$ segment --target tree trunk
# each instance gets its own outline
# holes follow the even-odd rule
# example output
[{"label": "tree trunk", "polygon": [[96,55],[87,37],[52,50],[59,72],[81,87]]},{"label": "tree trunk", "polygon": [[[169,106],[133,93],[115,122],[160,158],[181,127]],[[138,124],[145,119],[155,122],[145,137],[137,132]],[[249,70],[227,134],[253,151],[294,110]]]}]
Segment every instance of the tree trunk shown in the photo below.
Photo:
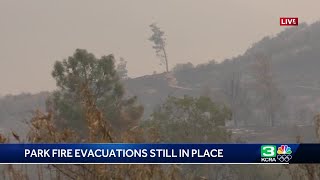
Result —
[{"label": "tree trunk", "polygon": [[166,51],[164,47],[162,47],[162,48],[164,55],[165,63],[166,67],[166,71],[168,74],[169,70],[168,61]]}]

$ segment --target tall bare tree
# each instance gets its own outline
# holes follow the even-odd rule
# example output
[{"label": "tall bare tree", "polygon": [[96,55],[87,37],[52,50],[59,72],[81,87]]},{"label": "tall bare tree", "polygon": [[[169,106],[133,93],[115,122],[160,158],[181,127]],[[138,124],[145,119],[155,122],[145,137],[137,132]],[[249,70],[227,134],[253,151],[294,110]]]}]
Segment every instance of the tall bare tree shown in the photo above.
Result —
[{"label": "tall bare tree", "polygon": [[271,67],[271,57],[268,56],[264,54],[259,54],[255,55],[255,62],[253,63],[253,67],[254,77],[256,81],[255,86],[256,84],[257,95],[259,96],[259,100],[258,104],[261,105],[265,113],[265,119],[269,122],[271,126],[274,126],[275,124],[276,113],[278,112],[284,99],[284,97],[278,88],[275,82],[274,81],[272,72]]},{"label": "tall bare tree", "polygon": [[224,76],[223,74],[222,89],[224,95],[225,95],[227,103],[229,104],[230,109],[232,113],[232,115],[231,119],[235,126],[238,127],[241,119],[245,121],[245,125],[247,122],[248,116],[249,114],[248,109],[249,111],[250,100],[244,86],[243,82],[241,81],[242,77],[242,74],[239,68],[239,64],[236,63],[238,62],[233,62],[233,67],[231,72],[227,72]]},{"label": "tall bare tree", "polygon": [[238,125],[237,112],[239,101],[239,97],[241,92],[240,82],[241,74],[238,72],[232,72],[229,76],[225,85],[224,92],[230,105],[230,107],[232,114],[231,120],[233,121],[235,126],[237,127]]},{"label": "tall bare tree", "polygon": [[166,70],[166,72],[169,72],[169,67],[167,54],[166,49],[166,40],[164,36],[164,31],[163,31],[157,26],[158,25],[154,23],[149,26],[150,27],[152,32],[153,32],[152,36],[149,39],[150,41],[154,43],[153,49],[154,48],[156,52],[156,55],[160,58],[161,64],[165,64]]}]

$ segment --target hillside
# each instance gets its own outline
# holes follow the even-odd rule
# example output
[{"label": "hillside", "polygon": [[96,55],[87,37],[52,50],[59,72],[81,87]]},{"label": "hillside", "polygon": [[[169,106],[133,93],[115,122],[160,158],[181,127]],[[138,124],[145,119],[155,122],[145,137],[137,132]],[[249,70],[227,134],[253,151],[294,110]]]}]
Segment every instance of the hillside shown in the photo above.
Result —
[{"label": "hillside", "polygon": [[[253,97],[253,90],[252,83],[253,79],[252,70],[252,64],[256,54],[262,53],[268,55],[271,59],[273,77],[277,85],[286,98],[284,111],[279,117],[283,123],[293,124],[298,123],[312,124],[312,117],[320,108],[320,80],[318,79],[320,72],[318,69],[320,66],[320,21],[310,25],[302,24],[297,27],[287,29],[273,37],[266,37],[251,46],[243,55],[226,60],[219,64],[213,60],[205,64],[194,66],[190,64],[179,65],[174,68],[172,75],[175,79],[174,85],[172,85],[165,74],[154,74],[127,80],[124,83],[129,95],[136,95],[145,108],[145,120],[155,107],[163,102],[168,95],[177,96],[181,96],[185,94],[194,96],[203,95],[209,95],[216,101],[222,102],[228,104],[224,93],[225,85],[231,75],[236,72],[241,74],[241,81],[244,85],[244,89],[248,94],[249,99]],[[21,123],[31,117],[31,113],[38,108],[43,109],[45,104],[45,100],[49,93],[40,93],[35,95],[25,94],[14,96],[5,96],[0,99],[0,124],[2,129],[7,130],[14,130],[23,133]],[[243,118],[252,120],[251,125],[259,125],[260,121],[256,120],[258,116],[254,115],[249,116],[247,111],[251,109],[252,113],[257,115],[254,105],[248,105],[243,111]]]},{"label": "hillside", "polygon": [[260,53],[267,54],[272,58],[272,70],[274,79],[277,85],[286,96],[289,102],[301,101],[312,106],[313,111],[320,108],[320,82],[318,78],[320,75],[319,66],[320,68],[320,21],[310,25],[302,24],[298,27],[287,29],[273,37],[266,37],[254,44],[243,55],[231,59],[227,59],[221,63],[211,61],[206,64],[202,64],[194,67],[191,63],[176,66],[173,72],[179,86],[188,88],[192,90],[183,90],[176,88],[170,88],[167,83],[164,74],[151,75],[129,80],[126,84],[129,91],[138,96],[141,101],[146,107],[148,112],[148,108],[160,103],[169,95],[179,95],[184,94],[199,95],[207,89],[210,89],[211,96],[215,96],[215,100],[220,100],[224,84],[230,75],[235,72],[240,72],[242,76],[242,80],[246,84],[247,91],[251,91],[250,83],[253,79],[252,74],[252,65],[255,55]]},{"label": "hillside", "polygon": [[22,136],[26,134],[26,130],[27,124],[26,124],[31,118],[33,113],[37,110],[44,110],[45,105],[45,101],[49,93],[47,92],[43,92],[36,94],[28,94],[26,93],[14,96],[12,95],[8,95],[0,98],[0,130],[3,132],[8,133],[12,130]]}]

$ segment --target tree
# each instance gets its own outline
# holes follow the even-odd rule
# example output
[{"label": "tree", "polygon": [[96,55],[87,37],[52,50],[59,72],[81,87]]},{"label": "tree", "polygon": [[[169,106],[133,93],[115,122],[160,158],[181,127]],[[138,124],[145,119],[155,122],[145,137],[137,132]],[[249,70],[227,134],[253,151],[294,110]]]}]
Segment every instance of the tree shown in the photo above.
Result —
[{"label": "tree", "polygon": [[179,98],[171,96],[166,100],[166,102],[153,112],[152,117],[153,121],[160,132],[161,136],[161,140],[164,142],[198,142],[225,142],[229,140],[229,135],[225,128],[225,122],[230,119],[231,115],[229,109],[222,105],[219,105],[211,101],[209,97],[201,97],[197,98],[186,96]]},{"label": "tree", "polygon": [[232,70],[229,72],[225,72],[227,73],[222,76],[223,77],[222,82],[222,91],[226,98],[226,100],[230,108],[232,115],[232,119],[231,117],[232,122],[234,122],[235,127],[238,127],[241,119],[246,120],[243,122],[247,123],[248,116],[250,113],[249,107],[250,101],[248,94],[244,87],[244,85],[242,81],[242,74],[239,68],[239,64],[238,63],[234,61],[230,69]]},{"label": "tree", "polygon": [[96,103],[98,109],[102,111],[104,117],[110,121],[115,130],[120,131],[128,127],[139,120],[143,112],[142,106],[138,105],[136,101],[136,97],[124,98],[125,93],[122,85],[119,81],[119,77],[115,69],[114,60],[114,55],[103,56],[100,58],[96,58],[93,54],[89,53],[85,50],[77,49],[74,54],[67,59],[55,63],[52,75],[56,82],[58,88],[49,99],[48,108],[52,110],[60,126],[68,125],[80,131],[85,129],[85,125],[81,122],[85,122],[85,109],[83,109],[83,89],[88,89],[93,98]]},{"label": "tree", "polygon": [[[154,127],[155,131],[158,131],[158,137],[160,142],[173,143],[203,143],[226,142],[230,142],[230,133],[225,128],[225,121],[229,120],[231,115],[229,109],[222,105],[217,104],[211,101],[210,97],[195,97],[185,96],[180,98],[178,97],[169,96],[167,100],[159,107],[155,110],[151,116],[152,120],[148,121]],[[192,174],[192,178],[188,179],[210,179],[210,177],[215,177],[224,175],[228,175],[231,173],[227,166],[216,166],[214,167],[209,165],[203,166],[189,166],[185,165],[180,167],[182,170],[182,174]],[[221,179],[227,179],[225,177]]]},{"label": "tree", "polygon": [[127,65],[127,61],[126,61],[122,58],[120,58],[120,61],[117,66],[116,70],[120,79],[127,79],[128,77],[127,72],[128,74]]},{"label": "tree", "polygon": [[231,75],[227,76],[227,79],[225,83],[224,90],[224,94],[226,95],[228,103],[230,104],[230,108],[232,113],[232,120],[237,128],[238,124],[238,118],[237,118],[240,101],[240,97],[239,97],[242,90],[241,88],[240,81],[241,76],[240,73],[234,72],[232,72]]},{"label": "tree", "polygon": [[276,85],[273,79],[273,75],[271,69],[271,58],[268,56],[264,54],[257,54],[255,59],[255,63],[253,65],[254,77],[256,82],[255,83],[256,91],[259,98],[258,103],[260,105],[262,105],[262,107],[265,113],[265,119],[270,123],[272,127],[275,125],[275,120],[277,112],[279,112],[282,102],[283,104],[284,97]]},{"label": "tree", "polygon": [[[29,142],[34,143],[73,143],[77,142],[94,143],[112,143],[116,142],[129,143],[139,143],[146,142],[146,137],[148,137],[148,142],[153,143],[154,139],[150,138],[153,134],[152,132],[145,137],[144,129],[136,124],[132,124],[132,120],[137,120],[141,115],[142,109],[134,104],[135,98],[124,99],[120,84],[114,66],[114,59],[112,55],[102,57],[98,59],[86,51],[77,49],[74,55],[65,60],[56,62],[54,70],[52,74],[56,80],[59,89],[55,92],[54,101],[49,101],[48,108],[52,110],[46,113],[36,112],[30,123],[30,130],[27,137]],[[157,165],[152,165],[134,166],[130,165],[114,166],[105,164],[85,165],[60,165],[38,166],[37,171],[39,178],[43,177],[44,173],[49,174],[48,179],[126,179],[169,179],[180,179],[180,170],[173,166],[167,166],[167,169]],[[70,126],[56,127],[58,117],[62,117],[66,119],[76,117],[84,117],[84,119],[73,119],[73,129],[83,123],[89,132],[86,133],[80,129],[72,130]],[[18,177],[21,179],[31,179],[26,172],[26,176],[18,171],[13,167],[6,173],[11,177]],[[119,127],[129,127],[115,134],[115,128],[109,125],[115,120],[125,122]],[[7,141],[0,133],[0,144]],[[71,110],[71,113],[64,114],[67,110]],[[78,108],[72,109],[73,106]],[[15,137],[19,137],[13,134]]]},{"label": "tree", "polygon": [[149,26],[150,27],[152,32],[153,32],[152,36],[149,39],[150,41],[154,43],[153,49],[155,49],[156,53],[156,54],[160,59],[161,66],[163,64],[165,64],[166,70],[166,72],[169,72],[169,68],[168,59],[165,47],[166,47],[166,40],[164,36],[164,32],[157,26],[158,25],[154,23]]},{"label": "tree", "polygon": [[182,72],[183,71],[187,71],[193,69],[194,67],[192,63],[188,62],[189,63],[182,64],[178,64],[173,68],[173,72],[176,73]]}]

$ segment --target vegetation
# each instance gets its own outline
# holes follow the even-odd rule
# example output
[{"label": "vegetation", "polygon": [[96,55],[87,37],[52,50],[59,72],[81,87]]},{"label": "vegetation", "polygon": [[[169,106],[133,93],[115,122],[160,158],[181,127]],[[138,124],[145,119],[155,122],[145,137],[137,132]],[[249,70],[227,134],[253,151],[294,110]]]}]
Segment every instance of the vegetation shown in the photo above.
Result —
[{"label": "vegetation", "polygon": [[[136,123],[127,123],[124,128],[118,129],[110,118],[118,117],[117,120],[131,122],[132,119],[141,119],[138,115],[128,113],[140,106],[133,102],[129,103],[122,99],[124,95],[113,64],[113,56],[107,56],[97,59],[91,54],[84,50],[76,50],[75,54],[67,60],[55,63],[53,75],[57,82],[58,90],[54,92],[54,96],[49,98],[47,112],[36,111],[35,115],[28,124],[30,128],[27,139],[23,140],[15,133],[11,133],[17,142],[25,141],[35,143],[54,143],[77,142],[103,143],[124,142],[136,143],[149,142],[229,142],[231,135],[225,128],[225,122],[231,118],[231,114],[228,108],[213,102],[209,97],[202,96],[197,98],[187,96],[179,97],[169,97],[166,102],[153,112],[150,121],[141,121],[140,125]],[[11,179],[27,179],[31,177],[41,179],[161,179],[188,179],[218,177],[225,179],[233,179],[240,174],[232,171],[229,166],[184,166],[170,165],[166,166],[152,165],[53,165],[44,166],[38,164],[36,170],[37,177],[29,173],[28,167],[22,166],[18,168],[9,164],[4,170],[4,177]],[[118,107],[122,108],[117,116],[111,116],[108,112],[104,111],[103,106],[111,107]],[[1,134],[0,139],[2,143],[10,141]],[[61,126],[61,118],[67,120],[66,125]],[[110,90],[103,93],[99,93],[101,89]],[[116,101],[100,101],[105,98]],[[117,106],[113,106],[115,102],[120,102]],[[99,102],[105,102],[102,106]],[[136,106],[127,106],[132,104]],[[74,117],[82,117],[77,119]]]},{"label": "vegetation", "polygon": [[[13,141],[41,143],[46,142],[210,142],[233,142],[239,128],[245,130],[238,142],[250,142],[247,136],[258,136],[263,133],[259,128],[268,126],[265,131],[273,133],[275,127],[286,124],[286,133],[290,123],[314,126],[319,141],[320,115],[316,115],[314,122],[311,117],[320,108],[319,99],[319,53],[320,46],[319,42],[320,22],[308,26],[303,24],[296,28],[286,30],[274,37],[267,37],[255,44],[242,55],[219,63],[213,60],[206,64],[195,66],[190,63],[177,65],[173,70],[178,85],[189,87],[187,91],[173,89],[162,82],[164,75],[160,74],[122,81],[127,79],[126,61],[122,59],[117,66],[113,55],[103,56],[98,58],[84,50],[78,49],[72,56],[56,63],[52,74],[57,83],[57,90],[51,94],[47,102],[47,111],[43,111],[44,100],[50,93],[44,93],[38,96],[27,94],[1,97],[0,110],[1,120],[12,121],[28,119],[29,131],[27,137],[16,133],[9,136],[0,135],[0,143]],[[200,166],[112,165],[55,165],[30,167],[9,165],[3,168],[3,179],[139,179],[239,179],[243,177],[247,179],[320,179],[319,165],[261,166]],[[153,42],[157,54],[166,66],[166,71],[169,71],[164,34],[156,24],[150,26],[153,34],[149,40]],[[145,108],[138,104],[136,97],[129,97],[122,83],[126,83],[129,91],[138,96]],[[288,131],[287,136],[272,134],[273,139],[293,136]],[[258,129],[259,134],[250,134],[250,125]],[[268,140],[266,133],[254,141]],[[41,108],[30,118],[30,109]],[[142,116],[146,108],[152,112],[150,119],[148,113]],[[150,110],[161,101],[165,100],[154,111]],[[304,135],[299,135],[296,140],[301,143]],[[235,127],[228,125],[230,119]],[[203,96],[198,96],[204,88]],[[311,138],[305,142],[313,142]],[[13,109],[20,109],[18,113]],[[149,120],[142,121],[143,117]]]},{"label": "vegetation", "polygon": [[271,62],[270,57],[269,57],[265,55],[257,55],[256,58],[253,68],[255,81],[255,88],[257,93],[256,93],[258,97],[257,100],[257,105],[261,106],[265,118],[263,119],[267,122],[273,127],[275,125],[275,121],[276,117],[278,111],[281,110],[281,106],[284,101],[284,97],[279,90],[275,84],[271,68]]},{"label": "vegetation", "polygon": [[174,97],[170,97],[151,115],[152,121],[150,121],[155,127],[159,129],[162,142],[190,143],[221,142],[228,142],[230,139],[230,135],[225,128],[225,121],[230,120],[231,114],[229,109],[224,106],[219,105],[211,101],[211,99],[207,97],[202,97],[196,98],[185,96],[181,98]]},{"label": "vegetation", "polygon": [[56,62],[52,74],[57,83],[56,82],[58,88],[51,97],[48,102],[48,110],[53,112],[54,117],[61,127],[66,126],[72,127],[80,131],[85,131],[86,129],[84,123],[86,118],[85,111],[83,106],[84,98],[82,90],[85,89],[89,91],[96,106],[101,111],[103,116],[110,121],[110,125],[117,131],[125,130],[131,125],[137,123],[143,112],[143,107],[137,104],[136,97],[124,98],[124,89],[119,80],[119,77],[115,68],[113,55],[103,56],[99,59],[85,50],[77,49],[74,55],[65,60]]},{"label": "vegetation", "polygon": [[[229,109],[226,107],[212,102],[210,98],[203,96],[196,98],[188,96],[178,97],[170,96],[162,105],[155,110],[151,116],[151,120],[146,123],[155,129],[158,129],[160,142],[171,143],[208,143],[229,142],[231,134],[225,129],[225,122],[230,119],[231,115]],[[227,166],[191,165],[185,165],[180,167],[182,172],[188,176],[185,177],[202,178],[207,179],[216,176],[221,176],[225,179],[227,178],[226,174],[231,173]],[[220,172],[216,170],[220,168]],[[232,175],[228,176],[232,178]]]},{"label": "vegetation", "polygon": [[[109,118],[119,118],[116,120],[132,120],[132,118],[140,118],[135,114],[125,113],[130,112],[137,106],[127,106],[133,104],[133,98],[129,101],[122,101],[123,92],[119,83],[114,69],[112,56],[106,56],[98,60],[91,54],[84,50],[76,50],[74,56],[61,62],[56,62],[52,76],[56,79],[59,90],[55,92],[54,100],[58,99],[59,104],[54,101],[54,105],[50,107],[48,113],[43,113],[38,110],[29,125],[30,129],[27,141],[33,143],[45,143],[81,142],[100,143],[127,142],[131,143],[146,142],[144,130],[132,123],[121,125],[127,127],[120,130],[115,128]],[[178,169],[173,165],[169,170],[165,170],[161,166],[153,165],[137,165],[135,166],[127,165],[49,165],[47,168],[39,165],[37,169],[38,179],[43,179],[46,173],[50,173],[49,179],[153,179],[177,179],[179,175]],[[29,179],[28,171],[17,170],[11,164],[4,173],[4,177],[8,177],[11,179]],[[83,131],[73,130],[76,124],[58,127],[59,118],[65,118],[67,121],[74,117],[80,117],[76,123],[81,124],[87,129],[87,134],[83,136]],[[117,107],[120,108],[118,116],[111,116],[108,113],[101,111],[99,105],[101,99],[105,106],[113,108]],[[63,114],[59,112],[64,112],[66,107],[72,108],[72,105],[78,105],[76,110]],[[74,104],[69,104],[71,99],[66,100],[61,97],[67,98],[68,95],[75,98]],[[7,142],[7,138],[0,136],[1,142]],[[19,135],[13,134],[16,140],[20,141]],[[153,142],[152,138],[148,138],[148,142]],[[152,137],[151,130],[147,137]]]},{"label": "vegetation", "polygon": [[161,65],[164,64],[166,69],[166,72],[169,72],[169,64],[166,49],[166,40],[164,36],[164,32],[157,26],[158,25],[154,23],[150,25],[151,30],[153,33],[149,40],[154,43],[153,49],[155,49],[156,53],[156,54],[160,59]]},{"label": "vegetation", "polygon": [[127,61],[122,58],[120,58],[119,62],[116,68],[116,70],[120,79],[128,79],[128,74],[127,65]]}]

